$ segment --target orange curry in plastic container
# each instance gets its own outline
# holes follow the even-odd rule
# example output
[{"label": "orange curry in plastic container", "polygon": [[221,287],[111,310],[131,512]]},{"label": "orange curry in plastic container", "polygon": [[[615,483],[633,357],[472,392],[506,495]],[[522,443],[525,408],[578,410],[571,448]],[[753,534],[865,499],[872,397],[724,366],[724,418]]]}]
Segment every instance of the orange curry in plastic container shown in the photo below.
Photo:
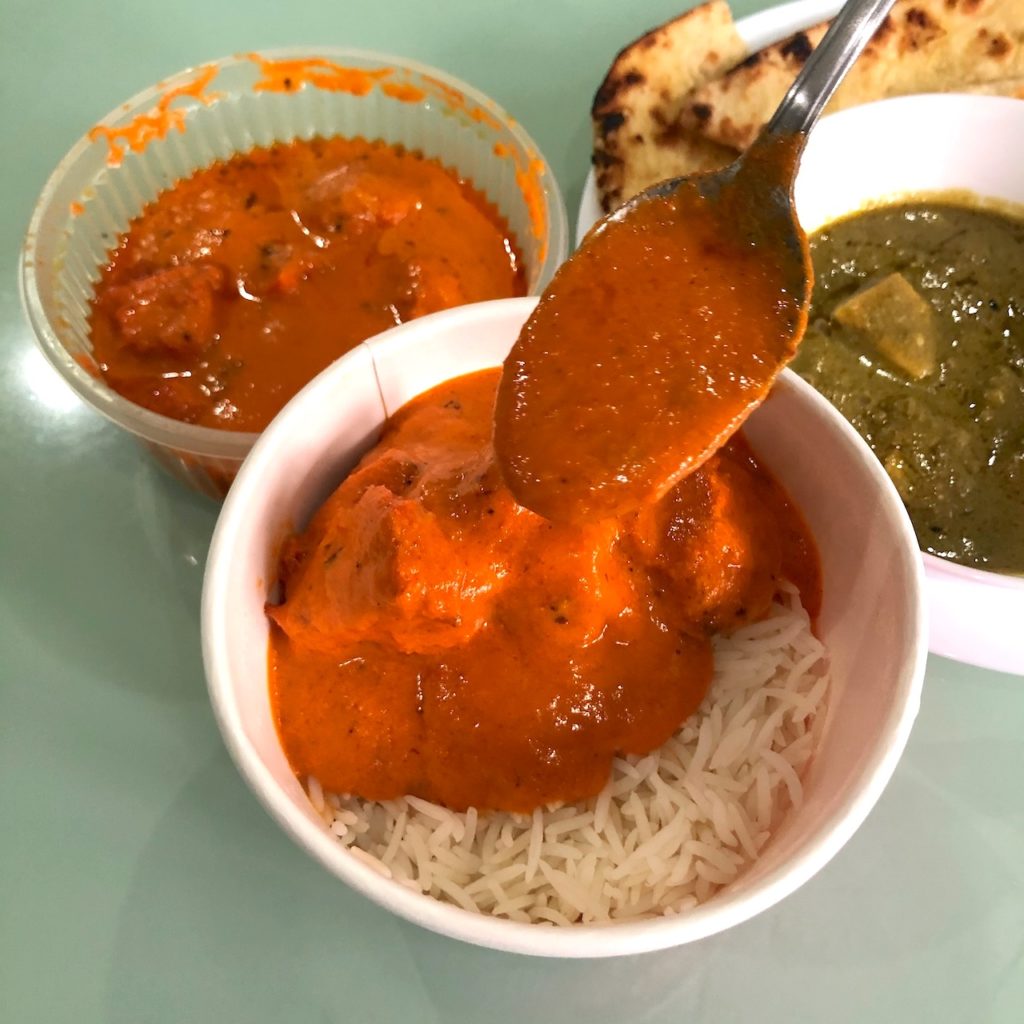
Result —
[{"label": "orange curry in plastic container", "polygon": [[171,475],[209,497],[222,498],[262,428],[295,391],[336,357],[395,323],[459,303],[539,292],[566,254],[566,212],[551,169],[526,131],[494,101],[444,72],[395,56],[334,47],[294,47],[265,53],[240,53],[178,72],[120,104],[80,138],[49,177],[28,227],[22,263],[27,312],[45,356],[82,399],[142,445]]},{"label": "orange curry in plastic container", "polygon": [[97,285],[90,321],[95,363],[110,386],[136,404],[186,423],[238,431],[260,432],[290,397],[333,360],[374,334],[413,318],[464,303],[526,294],[525,280],[516,246],[502,217],[480,192],[435,161],[386,143],[344,138],[314,138],[252,150],[199,171],[161,194],[131,223]]}]

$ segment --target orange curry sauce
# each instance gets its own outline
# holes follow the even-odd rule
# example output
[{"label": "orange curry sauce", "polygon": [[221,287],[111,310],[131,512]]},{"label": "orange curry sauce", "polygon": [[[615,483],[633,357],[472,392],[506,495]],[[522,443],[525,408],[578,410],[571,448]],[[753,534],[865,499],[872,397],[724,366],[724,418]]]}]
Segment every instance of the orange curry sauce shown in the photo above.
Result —
[{"label": "orange curry sauce", "polygon": [[508,227],[484,196],[435,162],[385,143],[343,138],[315,139],[258,148],[202,170],[164,192],[131,223],[98,283],[90,317],[95,360],[109,385],[135,403],[187,423],[243,431],[260,431],[293,394],[333,360],[368,337],[404,321],[459,304],[525,294],[525,279]]},{"label": "orange curry sauce", "polygon": [[763,617],[782,577],[795,581],[812,616],[819,601],[820,583],[813,541],[797,513],[739,435],[659,500],[618,519],[575,525],[547,520],[515,503],[497,464],[491,439],[498,370],[455,379],[413,400],[389,421],[382,438],[319,511],[303,534],[287,541],[281,560],[282,603],[268,609],[272,622],[270,653],[271,696],[280,738],[298,776],[314,775],[326,789],[380,800],[413,794],[452,807],[528,811],[547,802],[583,799],[604,787],[615,754],[648,752],[665,742],[702,701],[712,676],[711,633]]},{"label": "orange curry sauce", "polygon": [[668,195],[643,201],[621,219],[606,218],[558,271],[507,358],[497,403],[495,437],[499,460],[516,500],[550,519],[581,521],[621,514],[657,497],[719,448],[766,395],[783,365],[793,357],[806,325],[811,273],[805,238],[799,254],[790,248],[772,196],[793,175],[799,148],[794,137],[780,137],[752,150],[736,177],[708,199],[696,179]]}]

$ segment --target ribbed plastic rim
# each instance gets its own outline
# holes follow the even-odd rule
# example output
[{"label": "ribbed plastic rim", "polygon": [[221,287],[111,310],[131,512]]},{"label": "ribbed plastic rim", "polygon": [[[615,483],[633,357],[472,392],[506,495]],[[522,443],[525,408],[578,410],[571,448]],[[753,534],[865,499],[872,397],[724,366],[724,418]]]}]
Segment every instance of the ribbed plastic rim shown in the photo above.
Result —
[{"label": "ribbed plastic rim", "polygon": [[[48,178],[35,205],[19,258],[19,280],[22,305],[44,355],[79,397],[116,424],[146,441],[198,456],[242,460],[259,435],[183,423],[131,403],[79,365],[63,345],[49,317],[40,294],[37,243],[40,224],[48,212],[62,181],[78,160],[95,144],[86,132],[76,141]],[[260,50],[259,56],[276,59],[323,57],[333,60],[383,65],[427,76],[455,89],[499,120],[527,151],[533,153],[543,166],[540,174],[547,210],[548,237],[546,254],[533,295],[543,288],[567,253],[568,225],[565,205],[551,166],[529,134],[498,104],[472,86],[439,69],[412,60],[374,51],[335,47],[294,47]],[[249,56],[237,54],[189,67],[137,93],[97,122],[112,127],[151,105],[165,91],[190,80],[201,68],[215,65],[221,70],[249,62]]]}]

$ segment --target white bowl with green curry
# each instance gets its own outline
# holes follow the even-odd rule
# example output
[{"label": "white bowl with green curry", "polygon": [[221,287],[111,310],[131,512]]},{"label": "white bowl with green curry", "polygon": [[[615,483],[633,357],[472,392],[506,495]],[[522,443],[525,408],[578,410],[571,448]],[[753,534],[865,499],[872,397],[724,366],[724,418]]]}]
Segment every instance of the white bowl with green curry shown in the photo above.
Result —
[{"label": "white bowl with green curry", "polygon": [[906,96],[855,108],[827,118],[811,136],[797,184],[796,203],[810,239],[816,280],[809,327],[793,366],[852,422],[882,461],[907,506],[923,553],[930,601],[930,647],[933,652],[984,667],[1024,674],[1024,644],[1018,631],[1024,619],[1024,274],[1024,101],[977,95]]}]

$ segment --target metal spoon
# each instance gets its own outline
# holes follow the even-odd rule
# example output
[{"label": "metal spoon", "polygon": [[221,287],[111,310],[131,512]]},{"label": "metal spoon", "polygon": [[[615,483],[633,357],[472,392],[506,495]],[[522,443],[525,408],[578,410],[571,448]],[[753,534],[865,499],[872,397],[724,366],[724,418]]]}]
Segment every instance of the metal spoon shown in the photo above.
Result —
[{"label": "metal spoon", "polygon": [[712,455],[766,396],[776,376],[794,354],[806,324],[812,280],[807,244],[794,210],[792,187],[807,134],[843,77],[889,11],[895,0],[848,0],[766,126],[747,152],[721,172],[667,180],[642,192],[600,223],[557,273],[505,362],[495,414],[495,449],[507,482],[519,503],[553,520],[588,521],[625,513],[661,495]]}]

